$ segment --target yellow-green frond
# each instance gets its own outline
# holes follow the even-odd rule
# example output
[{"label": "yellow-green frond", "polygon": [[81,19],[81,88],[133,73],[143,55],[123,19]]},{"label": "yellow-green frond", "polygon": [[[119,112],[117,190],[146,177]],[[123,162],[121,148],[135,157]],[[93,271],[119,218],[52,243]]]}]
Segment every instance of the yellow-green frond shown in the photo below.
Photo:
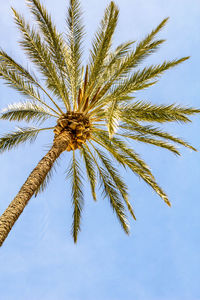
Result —
[{"label": "yellow-green frond", "polygon": [[101,25],[95,36],[95,38],[93,42],[92,49],[90,57],[90,61],[89,70],[90,70],[89,77],[89,81],[88,94],[90,95],[95,84],[101,74],[102,71],[104,66],[105,60],[107,58],[108,52],[111,46],[112,41],[112,37],[117,24],[119,11],[114,2],[111,2],[109,6],[108,6],[106,10],[103,18],[101,22]]},{"label": "yellow-green frond", "polygon": [[183,122],[190,122],[189,116],[194,115],[192,114],[200,113],[200,109],[198,109],[190,107],[186,107],[175,104],[165,105],[162,104],[160,105],[153,104],[149,102],[143,101],[136,101],[135,103],[124,106],[125,107],[121,109],[122,113],[121,118],[124,122],[129,123],[129,119],[131,121],[137,121],[160,122],[160,123],[167,122],[172,122],[176,121]]},{"label": "yellow-green frond", "polygon": [[[47,87],[60,99],[65,103],[66,100],[64,90],[63,91],[64,86],[57,73],[55,65],[52,60],[51,55],[46,44],[42,41],[41,37],[38,32],[36,32],[32,27],[31,29],[29,25],[22,16],[13,9],[14,14],[15,22],[20,30],[23,38],[20,42],[20,44],[23,48],[32,62],[33,62],[45,78]],[[60,111],[59,106],[54,102],[54,103]]]},{"label": "yellow-green frond", "polygon": [[91,156],[92,156],[98,170],[100,182],[103,192],[105,197],[109,199],[111,206],[116,214],[121,225],[124,230],[128,235],[129,233],[129,226],[127,218],[125,213],[125,209],[120,199],[120,195],[113,182],[109,174],[105,169],[100,166],[99,165],[96,159],[90,150],[88,146],[86,146]]},{"label": "yellow-green frond", "polygon": [[87,150],[84,146],[82,146],[81,151],[85,165],[86,170],[87,174],[90,184],[92,195],[95,202],[96,200],[96,194],[95,189],[97,180],[96,175],[96,169],[95,164],[91,156]]},{"label": "yellow-green frond", "polygon": [[84,28],[82,24],[82,21],[80,3],[78,0],[70,0],[70,4],[68,9],[67,20],[67,31],[68,29],[67,35],[68,55],[68,59],[67,59],[69,66],[69,71],[70,69],[69,75],[70,79],[71,91],[73,104],[75,107],[75,103],[77,98],[79,85],[80,85],[81,75],[81,67],[82,49],[82,45],[84,33]]},{"label": "yellow-green frond", "polygon": [[81,227],[80,229],[81,214],[83,207],[84,201],[83,196],[82,177],[82,173],[80,165],[75,156],[75,152],[73,150],[73,157],[69,167],[67,171],[67,175],[71,180],[71,190],[73,209],[73,214],[72,233],[75,244],[77,242],[78,232],[79,234]]},{"label": "yellow-green frond", "polygon": [[61,34],[58,33],[56,27],[53,23],[51,17],[48,13],[44,6],[37,0],[27,0],[28,5],[37,22],[39,26],[40,31],[43,35],[44,39],[48,45],[48,49],[51,54],[51,58],[52,58],[54,63],[61,78],[62,83],[63,93],[65,97],[65,104],[67,109],[70,109],[70,102],[66,86],[69,86],[69,80],[68,67],[64,51],[65,51],[65,44],[62,38]]},{"label": "yellow-green frond", "polygon": [[14,148],[20,144],[24,143],[27,141],[34,142],[38,135],[38,133],[44,130],[53,129],[51,128],[41,128],[43,129],[33,127],[23,128],[18,127],[18,130],[10,133],[4,134],[4,135],[0,137],[0,153],[4,152],[4,151],[13,149]]},{"label": "yellow-green frond", "polygon": [[57,115],[52,114],[50,110],[49,110],[44,107],[34,103],[35,102],[29,102],[25,101],[27,102],[14,103],[9,105],[1,111],[0,119],[4,120],[15,121],[21,121],[23,120],[27,122],[33,121],[34,122],[42,122],[46,120],[51,117],[53,117],[57,118]]}]

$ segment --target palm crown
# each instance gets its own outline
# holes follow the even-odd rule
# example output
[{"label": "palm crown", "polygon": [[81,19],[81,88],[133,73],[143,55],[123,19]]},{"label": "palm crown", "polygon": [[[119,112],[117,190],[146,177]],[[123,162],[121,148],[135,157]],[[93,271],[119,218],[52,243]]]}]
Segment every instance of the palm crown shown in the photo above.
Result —
[{"label": "palm crown", "polygon": [[[183,140],[146,123],[159,123],[179,121],[184,122],[190,121],[189,117],[200,110],[176,105],[156,105],[137,99],[134,92],[144,89],[155,84],[162,73],[188,59],[185,57],[142,68],[138,68],[143,60],[157,49],[165,40],[155,38],[157,34],[167,22],[166,18],[149,34],[142,41],[135,44],[131,41],[119,45],[115,50],[111,50],[112,38],[117,24],[119,11],[115,3],[111,2],[105,11],[103,18],[93,41],[88,63],[86,67],[82,67],[82,44],[84,33],[81,18],[80,4],[78,0],[70,0],[67,19],[67,26],[68,30],[66,35],[59,34],[50,16],[38,0],[27,0],[28,5],[37,22],[37,29],[30,26],[22,16],[13,9],[15,21],[22,35],[20,44],[30,59],[36,66],[41,75],[41,82],[33,74],[14,60],[4,51],[0,50],[0,77],[29,100],[24,102],[16,103],[10,105],[2,111],[1,119],[10,121],[43,122],[50,118],[54,118],[54,124],[49,128],[25,127],[4,135],[0,140],[0,151],[9,150],[29,140],[33,141],[42,130],[54,130],[54,139],[51,154],[46,161],[42,160],[39,167],[34,168],[32,179],[28,178],[18,195],[0,219],[0,235],[2,243],[16,220],[33,194],[36,194],[46,186],[54,162],[61,153],[66,150],[72,154],[71,162],[68,168],[68,174],[72,182],[72,196],[74,209],[72,231],[75,243],[80,229],[80,219],[84,201],[82,183],[84,166],[90,185],[93,199],[96,200],[95,187],[98,179],[105,195],[108,199],[125,232],[129,234],[129,227],[125,210],[125,205],[134,219],[135,217],[128,195],[127,187],[115,166],[116,162],[125,168],[129,169],[141,178],[170,206],[167,196],[157,183],[148,166],[143,160],[128,144],[128,140],[134,140],[165,148],[174,153],[179,155],[179,151],[171,142],[182,145],[191,149],[195,150],[192,146]],[[32,191],[26,196],[30,187]],[[36,182],[33,187],[33,177]]]}]

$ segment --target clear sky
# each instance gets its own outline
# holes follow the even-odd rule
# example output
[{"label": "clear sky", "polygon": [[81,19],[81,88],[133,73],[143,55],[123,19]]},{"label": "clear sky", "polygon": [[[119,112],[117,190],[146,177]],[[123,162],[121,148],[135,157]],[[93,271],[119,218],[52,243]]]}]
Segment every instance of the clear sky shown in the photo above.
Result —
[{"label": "clear sky", "polygon": [[[94,204],[86,186],[84,209],[82,223],[82,229],[77,245],[74,245],[70,232],[72,210],[70,197],[69,184],[66,180],[65,171],[69,158],[67,153],[63,154],[54,177],[45,192],[30,201],[0,251],[0,300],[116,300],[200,300],[200,241],[199,237],[200,227],[200,154],[181,148],[182,157],[177,157],[163,149],[157,149],[153,146],[134,143],[134,148],[150,165],[159,183],[168,194],[173,208],[168,208],[148,186],[129,173],[123,175],[130,188],[130,198],[134,205],[137,221],[131,221],[131,237],[125,236],[107,201],[98,194],[98,202]],[[124,41],[141,39],[157,25],[165,17],[170,16],[169,23],[159,36],[168,39],[160,50],[145,62],[147,64],[190,55],[192,59],[167,72],[156,86],[137,94],[138,99],[144,99],[157,103],[176,103],[200,107],[200,85],[199,64],[200,42],[200,0],[117,0],[120,10],[120,18],[114,41],[114,46]],[[8,206],[31,171],[46,151],[53,136],[43,132],[34,144],[21,146],[14,151],[2,154],[0,158],[0,180],[1,184],[0,195],[0,214]],[[7,0],[0,4],[0,46],[27,67],[28,62],[17,44],[19,37],[12,19],[11,6],[24,13],[30,19],[24,0]],[[91,40],[108,1],[81,0],[87,34],[85,41],[85,58],[91,44]],[[164,126],[177,136],[185,138],[200,150],[200,116],[195,116],[191,125],[173,124]],[[43,0],[53,16],[61,32],[65,31],[66,0]],[[21,96],[6,86],[0,81],[0,107],[21,100]],[[0,134],[18,125],[0,121]]]}]

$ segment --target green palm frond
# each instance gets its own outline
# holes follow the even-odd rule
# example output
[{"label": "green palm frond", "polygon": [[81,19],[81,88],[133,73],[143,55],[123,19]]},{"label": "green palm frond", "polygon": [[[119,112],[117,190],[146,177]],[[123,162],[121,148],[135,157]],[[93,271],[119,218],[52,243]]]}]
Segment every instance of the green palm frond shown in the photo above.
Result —
[{"label": "green palm frond", "polygon": [[153,104],[149,102],[143,101],[138,101],[134,103],[125,106],[121,109],[122,111],[121,118],[124,122],[128,123],[135,120],[137,121],[160,122],[160,123],[167,122],[172,122],[176,121],[183,122],[191,122],[189,118],[187,117],[198,113],[200,113],[200,109],[186,107],[174,104],[168,105],[159,105]]},{"label": "green palm frond", "polygon": [[98,81],[99,76],[101,75],[101,70],[102,72],[104,64],[106,57],[107,59],[108,52],[111,46],[112,41],[112,37],[117,24],[119,11],[113,1],[112,0],[109,6],[108,6],[106,10],[103,18],[101,22],[101,26],[98,30],[95,36],[95,38],[93,42],[92,49],[90,57],[90,63],[89,68],[90,70],[88,87],[89,91],[88,90],[88,95],[90,95],[91,91],[94,86],[95,82]]},{"label": "green palm frond", "polygon": [[93,92],[91,92],[91,97],[92,99],[95,95],[95,93],[97,93],[97,97],[95,97],[95,101],[91,101],[87,110],[88,111],[95,106],[95,104],[102,95],[101,87],[104,86],[105,82],[109,81],[115,73],[116,71],[119,67],[121,63],[122,58],[127,55],[130,50],[130,47],[133,45],[134,41],[130,41],[122,44],[118,46],[114,52],[109,52],[105,60],[105,64],[102,69],[101,74],[98,79],[95,80],[95,84],[96,88],[93,89]]},{"label": "green palm frond", "polygon": [[112,101],[111,105],[108,108],[106,113],[107,117],[107,126],[110,138],[112,137],[115,132],[116,132],[119,125],[120,120],[121,112],[120,108],[117,102],[118,101]]},{"label": "green palm frond", "polygon": [[[65,45],[63,40],[60,34],[58,33],[56,28],[52,21],[51,17],[48,13],[47,11],[41,3],[37,0],[27,0],[28,6],[29,6],[32,13],[36,19],[40,29],[46,42],[47,42],[49,52],[51,53],[51,58],[53,58],[53,61],[61,78],[62,82],[62,89],[65,101],[66,108],[68,109],[70,108],[70,104],[68,94],[66,87],[66,83],[69,84],[69,77],[68,70],[69,72],[68,67],[64,51],[65,51]],[[68,79],[68,80],[65,83],[65,78]]]},{"label": "green palm frond", "polygon": [[1,50],[0,53],[0,77],[4,79],[11,87],[16,89],[18,91],[24,96],[33,98],[33,99],[38,101],[57,114],[59,113],[56,111],[44,101],[42,100],[41,99],[39,92],[35,90],[35,87],[45,93],[50,100],[59,111],[62,112],[51,97],[47,92],[40,84],[37,78],[21,65],[18,63],[13,59],[5,52]]},{"label": "green palm frond", "polygon": [[38,91],[36,91],[31,83],[27,82],[24,78],[14,71],[10,70],[2,65],[0,65],[0,78],[4,79],[7,84],[21,93],[22,95],[27,97],[30,98],[30,97],[34,99],[40,99],[40,95]]},{"label": "green palm frond", "polygon": [[13,149],[14,148],[20,144],[24,143],[27,141],[34,142],[37,137],[38,133],[42,131],[43,130],[48,130],[53,128],[38,128],[32,127],[20,128],[19,126],[18,130],[4,135],[0,138],[0,153],[4,152],[4,151]]},{"label": "green palm frond", "polygon": [[[135,162],[137,158],[138,158],[133,151],[134,150],[124,147],[123,146],[123,142],[116,138],[112,138],[113,145],[114,146],[109,148],[106,144],[105,141],[105,136],[103,139],[101,137],[102,142],[102,146],[104,146],[110,152],[111,152],[117,161],[125,167],[126,166],[130,168],[134,173],[144,180],[147,184],[151,186],[154,190],[169,206],[171,205],[166,194],[163,191],[156,182],[154,177],[148,168],[148,167],[141,159],[137,161],[139,162],[140,160],[140,164]],[[105,134],[106,137],[106,133],[98,133],[96,131],[95,135],[103,136],[103,134]],[[95,142],[99,143],[98,139],[94,139]],[[144,164],[143,168],[141,163],[142,164]]]},{"label": "green palm frond", "polygon": [[144,180],[155,192],[161,197],[168,206],[171,206],[171,204],[166,194],[157,183],[153,178],[146,173],[140,168],[132,161],[128,158],[125,158],[126,165],[130,168],[133,172],[134,173]]},{"label": "green palm frond", "polygon": [[159,65],[153,65],[149,67],[147,67],[134,73],[133,74],[130,78],[126,79],[123,81],[113,90],[109,96],[110,98],[114,98],[118,99],[119,102],[122,96],[123,97],[129,94],[134,92],[148,87],[156,83],[157,82],[157,78],[161,75],[167,70],[173,67],[174,67],[188,59],[190,58],[188,57],[183,57],[183,58],[166,62],[163,63]]},{"label": "green palm frond", "polygon": [[150,34],[149,34],[139,43],[138,44],[135,50],[133,57],[132,66],[134,67],[136,66],[144,60],[148,55],[153,53],[165,40],[159,40],[153,41],[153,40],[158,33],[163,29],[169,19],[170,18],[166,18],[161,21],[161,23],[153,30],[152,30]]},{"label": "green palm frond", "polygon": [[[105,59],[105,63],[103,67],[102,68],[101,75],[95,83],[96,87],[97,88],[102,87],[105,83],[106,82],[110,80],[115,73],[116,71],[119,67],[121,63],[121,60],[129,53],[131,45],[132,46],[134,42],[135,41],[130,41],[119,45],[113,52],[110,51]],[[91,92],[91,98],[93,94]],[[95,88],[94,91],[95,93]]]},{"label": "green palm frond", "polygon": [[109,53],[106,59],[105,64],[105,69],[110,69],[115,64],[118,62],[120,62],[122,59],[123,58],[128,55],[130,51],[130,47],[136,42],[134,41],[129,41],[124,43],[123,43],[118,46],[115,50],[114,52],[109,52]]},{"label": "green palm frond", "polygon": [[67,178],[68,176],[71,180],[71,191],[74,211],[73,214],[72,234],[75,244],[77,241],[77,237],[80,230],[81,213],[83,208],[84,201],[83,196],[82,179],[82,173],[79,162],[77,161],[75,156],[75,152],[73,150],[73,157],[70,165],[67,172]]},{"label": "green palm frond", "polygon": [[153,53],[165,40],[158,40],[153,42],[153,40],[156,35],[165,25],[168,19],[169,18],[166,18],[157,26],[155,30],[154,30],[142,41],[136,46],[136,49],[129,54],[123,59],[121,60],[120,65],[116,68],[114,73],[110,79],[104,86],[101,91],[100,95],[100,98],[104,96],[112,86],[115,82],[117,80],[119,80],[125,77],[134,68],[145,58],[149,55]]},{"label": "green palm frond", "polygon": [[39,105],[32,102],[19,102],[21,103],[16,103],[8,105],[8,107],[4,108],[1,112],[1,114],[0,119],[4,120],[15,121],[20,121],[24,120],[27,122],[33,121],[38,122],[42,122],[46,120],[51,117],[53,117],[57,118],[57,116],[52,114],[50,110],[48,110],[42,106]]},{"label": "green palm frond", "polygon": [[149,167],[137,153],[132,149],[122,140],[115,137],[112,137],[112,139],[109,138],[108,132],[101,130],[99,130],[94,132],[93,136],[97,139],[93,138],[95,142],[100,143],[104,147],[121,163],[122,163],[124,167],[126,165],[125,161],[123,164],[123,155],[119,154],[122,153],[126,156],[135,161],[136,164],[143,169],[143,171],[153,178],[153,176],[151,172]]},{"label": "green palm frond", "polygon": [[173,136],[170,134],[161,130],[160,128],[154,127],[150,125],[142,126],[141,125],[137,123],[137,124],[134,123],[130,125],[124,124],[125,125],[121,124],[120,127],[120,128],[125,129],[129,131],[129,133],[132,133],[134,131],[138,132],[142,134],[146,134],[150,136],[154,136],[172,141],[173,142],[181,145],[191,149],[195,151],[197,151],[197,149],[196,149],[187,142],[180,138]]},{"label": "green palm frond", "polygon": [[150,136],[142,134],[138,134],[124,133],[119,135],[136,141],[137,141],[145,143],[154,145],[160,147],[164,148],[172,152],[177,155],[180,155],[180,153],[176,147],[175,147],[171,144],[164,141],[153,138],[150,137]]},{"label": "green palm frond", "polygon": [[34,84],[38,85],[38,81],[37,78],[33,78],[36,77],[29,72],[31,71],[26,70],[23,66],[18,63],[5,52],[6,51],[1,50],[0,53],[0,65],[1,65],[5,66],[7,70],[18,72],[18,74],[22,76],[27,81],[33,84]]},{"label": "green palm frond", "polygon": [[103,190],[104,196],[108,198],[112,207],[114,212],[115,212],[122,227],[127,234],[129,234],[129,226],[127,218],[125,213],[125,209],[123,203],[121,202],[120,195],[108,172],[103,168],[99,165],[96,159],[87,144],[86,146],[88,151],[92,157],[98,170],[100,182]]},{"label": "green palm frond", "polygon": [[82,49],[81,50],[84,32],[84,28],[82,24],[81,15],[80,2],[77,0],[70,0],[70,3],[68,11],[67,20],[67,29],[68,27],[67,41],[69,56],[68,60],[69,64],[70,71],[69,75],[70,75],[71,90],[73,103],[75,106],[75,103],[77,96],[79,86],[80,82],[81,69],[81,65]]},{"label": "green palm frond", "polygon": [[98,149],[92,144],[93,147],[98,155],[104,166],[107,170],[115,185],[125,202],[129,211],[134,219],[136,220],[133,209],[128,199],[128,188],[124,181],[122,179],[119,173],[115,167],[113,165],[113,161],[112,163],[108,157],[107,157],[106,153],[99,149]]},{"label": "green palm frond", "polygon": [[[63,85],[62,81],[60,81],[55,65],[52,60],[51,55],[48,48],[42,40],[39,34],[32,28],[30,26],[25,20],[22,16],[13,9],[14,14],[15,22],[19,29],[23,37],[20,44],[28,55],[30,59],[36,66],[40,71],[45,78],[47,87],[54,93],[57,97],[62,99],[65,104],[65,94],[63,90]],[[53,102],[58,109],[62,114],[62,111],[55,101]]]},{"label": "green palm frond", "polygon": [[82,146],[81,151],[85,165],[88,178],[90,182],[91,190],[94,201],[96,201],[96,195],[95,188],[97,179],[96,176],[96,171],[95,164],[90,154],[89,154],[84,146]]}]

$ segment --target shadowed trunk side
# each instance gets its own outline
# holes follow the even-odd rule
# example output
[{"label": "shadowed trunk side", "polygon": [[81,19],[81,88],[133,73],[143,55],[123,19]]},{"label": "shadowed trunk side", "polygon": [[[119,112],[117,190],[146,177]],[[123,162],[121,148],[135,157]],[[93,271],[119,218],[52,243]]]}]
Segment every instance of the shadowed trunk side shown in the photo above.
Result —
[{"label": "shadowed trunk side", "polygon": [[52,147],[46,155],[42,158],[38,164],[31,173],[17,195],[13,200],[8,207],[4,212],[0,218],[0,247],[8,235],[13,226],[29,201],[48,173],[56,160],[60,155],[64,151],[65,151],[70,141],[70,136],[66,136],[66,133],[63,137],[61,133],[61,135],[55,139]]}]

